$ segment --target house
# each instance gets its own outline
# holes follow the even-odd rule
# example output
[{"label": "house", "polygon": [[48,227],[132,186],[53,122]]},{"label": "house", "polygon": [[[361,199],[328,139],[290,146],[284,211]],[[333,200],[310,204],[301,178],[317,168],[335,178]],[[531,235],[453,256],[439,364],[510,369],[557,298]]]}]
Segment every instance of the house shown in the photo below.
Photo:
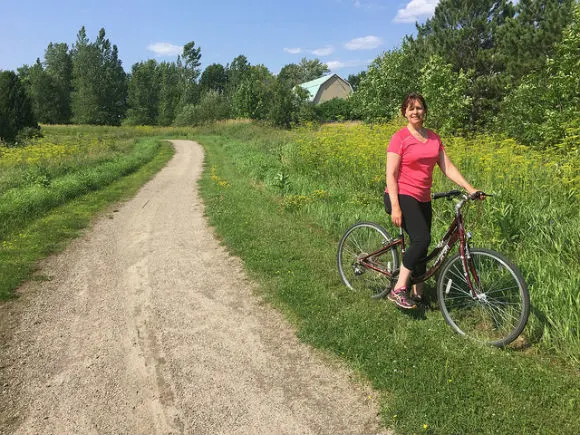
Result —
[{"label": "house", "polygon": [[297,85],[309,91],[310,96],[309,100],[315,104],[319,104],[334,98],[346,98],[352,94],[353,90],[349,82],[343,79],[336,74],[332,74],[307,82]]}]

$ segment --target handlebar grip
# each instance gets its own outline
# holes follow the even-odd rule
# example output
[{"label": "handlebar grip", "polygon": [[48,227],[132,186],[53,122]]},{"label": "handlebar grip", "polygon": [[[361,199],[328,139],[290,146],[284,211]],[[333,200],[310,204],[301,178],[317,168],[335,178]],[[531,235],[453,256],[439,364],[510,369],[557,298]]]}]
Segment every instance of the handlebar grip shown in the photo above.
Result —
[{"label": "handlebar grip", "polygon": [[481,191],[477,191],[473,193],[468,197],[472,200],[481,200],[489,196],[494,196]]},{"label": "handlebar grip", "polygon": [[450,198],[456,196],[458,196],[462,194],[461,191],[457,190],[450,190],[452,191],[445,192],[441,192],[432,194],[432,199],[446,198]]}]

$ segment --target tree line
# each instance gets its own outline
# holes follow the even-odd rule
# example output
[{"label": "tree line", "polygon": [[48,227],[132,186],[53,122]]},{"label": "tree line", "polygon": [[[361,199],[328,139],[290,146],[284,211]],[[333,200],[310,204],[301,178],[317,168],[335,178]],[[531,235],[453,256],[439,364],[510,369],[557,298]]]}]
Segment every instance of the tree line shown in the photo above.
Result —
[{"label": "tree line", "polygon": [[201,50],[193,41],[186,44],[175,62],[144,61],[133,65],[129,74],[123,70],[116,46],[107,39],[104,28],[100,30],[94,43],[89,40],[83,27],[71,49],[64,43],[49,44],[41,61],[19,68],[17,72],[0,72],[0,137],[10,142],[24,126],[33,131],[36,123],[70,123],[108,125],[195,125],[219,119],[244,118],[267,121],[277,126],[290,127],[305,121],[359,119],[374,122],[396,118],[401,98],[410,91],[423,92],[429,104],[429,125],[447,134],[467,134],[485,130],[505,133],[526,144],[537,146],[564,144],[580,131],[580,84],[578,59],[580,55],[580,10],[577,0],[521,0],[515,5],[508,0],[440,0],[432,18],[417,26],[417,35],[405,37],[400,47],[383,53],[372,62],[367,70],[347,77],[355,91],[350,99],[328,102],[316,107],[309,104],[307,92],[295,85],[329,74],[329,68],[317,59],[288,64],[275,76],[263,65],[251,65],[243,54],[225,65],[211,64],[201,71]]}]

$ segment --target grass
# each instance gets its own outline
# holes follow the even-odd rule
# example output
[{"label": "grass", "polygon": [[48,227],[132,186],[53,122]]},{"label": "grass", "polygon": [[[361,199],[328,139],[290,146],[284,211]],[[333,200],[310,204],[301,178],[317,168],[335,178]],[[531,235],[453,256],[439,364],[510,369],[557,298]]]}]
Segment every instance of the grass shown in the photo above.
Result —
[{"label": "grass", "polygon": [[60,251],[73,238],[77,236],[80,230],[88,226],[94,217],[112,203],[130,197],[147,181],[164,166],[173,154],[173,148],[167,143],[162,143],[159,139],[149,138],[137,142],[135,147],[128,153],[111,161],[107,161],[66,174],[51,181],[50,186],[45,187],[35,184],[12,188],[4,194],[0,209],[2,220],[0,227],[0,299],[12,298],[14,290],[24,281],[33,278],[37,262],[52,253]]},{"label": "grass", "polygon": [[[580,212],[577,205],[580,198],[580,159],[577,153],[564,154],[553,151],[536,152],[520,146],[511,140],[488,136],[471,138],[443,138],[448,152],[471,182],[494,196],[466,210],[467,229],[473,233],[472,245],[496,250],[504,254],[520,268],[527,282],[532,302],[532,314],[522,338],[534,351],[555,352],[580,364],[580,293],[575,290],[580,284]],[[336,124],[295,132],[284,132],[247,125],[221,126],[215,130],[216,134],[231,138],[231,142],[224,145],[240,171],[253,183],[258,183],[277,197],[283,211],[292,213],[296,217],[305,217],[328,233],[336,241],[352,223],[361,220],[371,220],[381,223],[393,232],[382,206],[384,183],[385,148],[390,136],[400,125],[350,125]],[[453,211],[452,202],[438,201],[434,206],[433,240],[439,239],[449,224]],[[455,187],[435,170],[433,190],[446,190]]]},{"label": "grass", "polygon": [[[580,386],[578,369],[573,360],[535,348],[525,352],[511,349],[503,350],[479,346],[454,334],[436,309],[413,313],[403,313],[385,301],[375,301],[364,295],[350,292],[341,284],[336,270],[335,257],[339,231],[347,228],[339,210],[355,200],[362,217],[381,196],[353,195],[339,181],[331,188],[316,178],[306,181],[293,171],[285,143],[294,139],[279,132],[244,126],[236,126],[208,131],[197,138],[206,148],[206,169],[201,185],[207,215],[225,244],[236,255],[241,257],[251,277],[260,283],[263,296],[293,321],[302,340],[341,357],[371,382],[380,397],[382,422],[400,433],[533,433],[576,434],[580,425]],[[334,218],[330,218],[321,209],[333,210]]]}]

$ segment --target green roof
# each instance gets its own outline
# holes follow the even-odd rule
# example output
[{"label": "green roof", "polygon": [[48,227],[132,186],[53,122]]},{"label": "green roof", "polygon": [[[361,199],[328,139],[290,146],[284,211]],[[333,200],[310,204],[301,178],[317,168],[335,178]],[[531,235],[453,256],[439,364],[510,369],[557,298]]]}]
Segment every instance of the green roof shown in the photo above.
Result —
[{"label": "green roof", "polygon": [[309,92],[310,96],[310,100],[313,100],[316,96],[319,90],[322,85],[336,74],[332,74],[323,76],[314,80],[300,84],[299,86],[305,89]]}]

